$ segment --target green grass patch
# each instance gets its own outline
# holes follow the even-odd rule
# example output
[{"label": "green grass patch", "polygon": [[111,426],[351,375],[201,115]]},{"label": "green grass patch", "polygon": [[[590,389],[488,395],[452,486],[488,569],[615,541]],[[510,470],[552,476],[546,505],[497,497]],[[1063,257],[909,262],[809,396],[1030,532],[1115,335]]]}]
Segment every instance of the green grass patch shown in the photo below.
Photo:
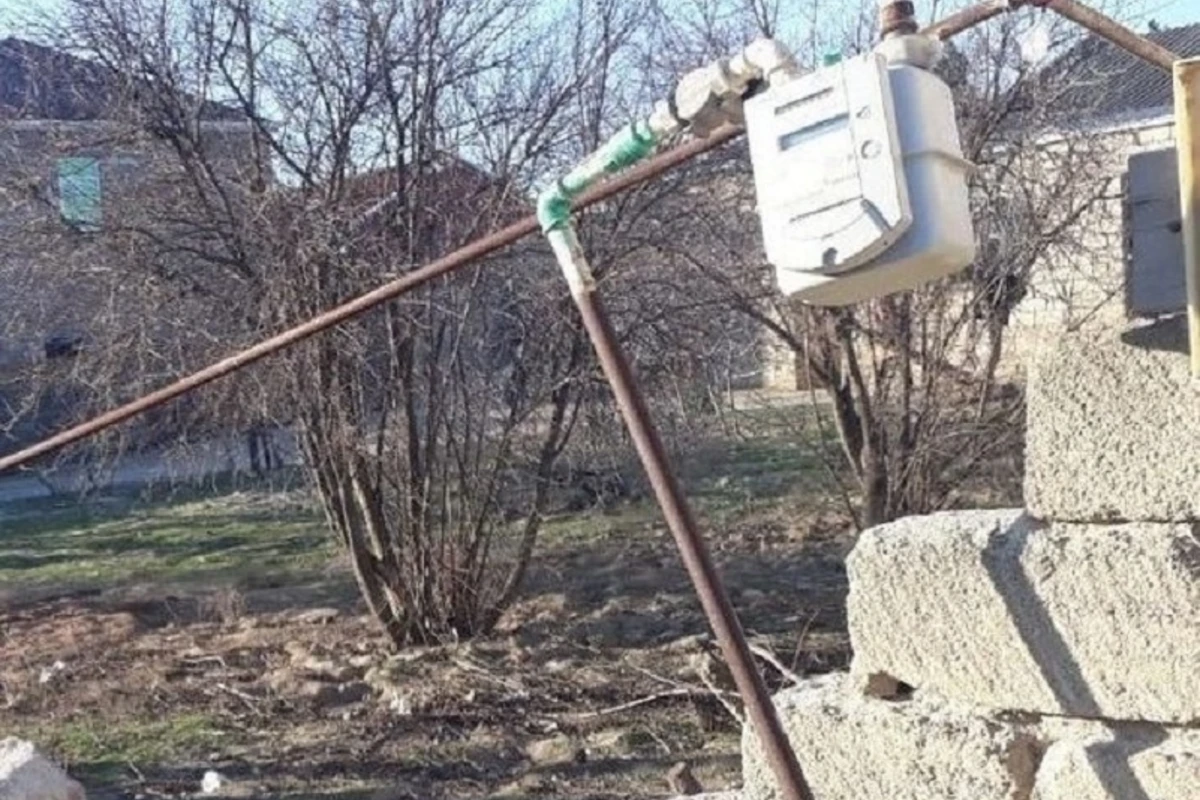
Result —
[{"label": "green grass patch", "polygon": [[59,585],[104,587],[132,581],[170,582],[235,581],[241,583],[300,576],[323,568],[334,549],[322,519],[310,505],[267,495],[242,494],[196,501],[139,506],[120,501],[103,504],[48,506],[40,512],[8,513],[0,518],[0,585],[11,588]]},{"label": "green grass patch", "polygon": [[220,727],[213,718],[203,714],[190,712],[151,718],[110,719],[88,716],[40,724],[14,734],[35,741],[51,756],[67,765],[75,772],[101,782],[112,782],[127,776],[131,765],[138,768],[202,759],[213,749],[230,745],[231,734]]},{"label": "green grass patch", "polygon": [[[825,497],[828,491],[828,471],[818,455],[814,429],[803,429],[798,437],[760,435],[710,442],[674,459],[681,482],[692,505],[706,525],[719,525],[776,505],[786,498]],[[543,526],[543,536],[554,542],[589,541],[635,534],[660,523],[662,517],[648,488],[647,495],[636,500],[615,505],[606,511],[597,510],[547,519]]]}]

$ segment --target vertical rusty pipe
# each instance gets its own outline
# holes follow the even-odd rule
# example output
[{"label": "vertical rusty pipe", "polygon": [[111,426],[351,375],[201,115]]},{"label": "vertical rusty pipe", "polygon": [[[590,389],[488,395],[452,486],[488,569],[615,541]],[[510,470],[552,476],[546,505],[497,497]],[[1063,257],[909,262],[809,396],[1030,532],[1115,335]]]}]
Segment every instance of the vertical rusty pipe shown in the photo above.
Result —
[{"label": "vertical rusty pipe", "polygon": [[1178,61],[1174,66],[1175,119],[1183,235],[1185,252],[1184,267],[1185,271],[1191,372],[1193,379],[1200,380],[1200,59]]},{"label": "vertical rusty pipe", "polygon": [[918,29],[915,16],[915,7],[912,0],[883,0],[880,4],[878,12],[878,20],[881,40],[896,36],[908,35],[916,33]]},{"label": "vertical rusty pipe", "polygon": [[767,689],[755,665],[742,628],[733,608],[652,420],[643,395],[615,333],[602,301],[592,285],[572,294],[667,523],[674,537],[681,555],[764,750],[769,764],[780,783],[781,794],[787,800],[814,800],[795,755],[791,748]]}]

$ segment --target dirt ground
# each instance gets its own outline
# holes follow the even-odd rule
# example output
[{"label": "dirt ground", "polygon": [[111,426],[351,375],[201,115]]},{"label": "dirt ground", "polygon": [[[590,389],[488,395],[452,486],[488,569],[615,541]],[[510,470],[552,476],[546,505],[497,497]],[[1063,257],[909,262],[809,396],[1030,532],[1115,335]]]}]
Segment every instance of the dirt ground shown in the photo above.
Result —
[{"label": "dirt ground", "polygon": [[[0,683],[0,729],[33,737],[58,755],[75,752],[77,761],[68,765],[96,798],[176,796],[198,793],[204,771],[216,770],[227,779],[217,795],[427,798],[522,797],[614,798],[666,796],[669,767],[687,761],[707,788],[725,788],[738,780],[738,727],[699,676],[712,664],[706,626],[666,534],[657,527],[636,538],[545,551],[526,597],[507,614],[497,634],[482,641],[385,655],[381,637],[344,579],[306,586],[165,596],[146,588],[46,600],[4,613]],[[757,642],[797,673],[837,668],[845,661],[843,548],[835,538],[782,534],[769,544],[754,536],[724,535],[717,554],[744,622]]]},{"label": "dirt ground", "polygon": [[[130,528],[111,523],[21,533],[10,516],[0,547],[0,646],[0,733],[31,738],[84,782],[92,799],[199,796],[205,772],[219,772],[222,784],[208,797],[469,798],[645,798],[671,796],[666,773],[684,761],[709,791],[734,786],[739,781],[740,713],[669,535],[648,503],[642,502],[548,524],[523,596],[485,640],[389,653],[343,565],[283,570],[321,539],[312,522],[253,507],[236,515],[206,505],[177,507]],[[780,669],[800,675],[843,667],[848,659],[843,560],[851,539],[841,516],[795,497],[794,487],[812,465],[782,449],[739,449],[690,486],[733,600],[774,689],[789,681]],[[105,581],[68,590],[64,575],[76,559]],[[209,568],[240,562],[236,583],[224,585]],[[149,571],[143,581],[122,571],[129,563]],[[191,582],[175,583],[168,568],[189,571]],[[273,520],[280,524],[269,544],[261,538]]]}]

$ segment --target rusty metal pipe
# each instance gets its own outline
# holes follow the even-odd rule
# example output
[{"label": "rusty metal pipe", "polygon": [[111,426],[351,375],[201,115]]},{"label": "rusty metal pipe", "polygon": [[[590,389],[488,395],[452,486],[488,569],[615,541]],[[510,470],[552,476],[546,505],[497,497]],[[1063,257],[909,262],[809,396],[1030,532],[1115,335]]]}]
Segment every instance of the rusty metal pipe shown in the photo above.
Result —
[{"label": "rusty metal pipe", "polygon": [[749,648],[744,633],[653,422],[642,393],[595,287],[590,286],[572,294],[667,524],[673,536],[769,763],[779,782],[780,795],[787,800],[814,800]]},{"label": "rusty metal pipe", "polygon": [[1076,0],[1030,0],[1031,5],[1051,10],[1063,17],[1080,25],[1090,31],[1132,54],[1171,74],[1177,57],[1173,52],[1140,35],[1102,13]]},{"label": "rusty metal pipe", "polygon": [[946,40],[997,16],[1001,15],[1012,10],[1013,6],[1011,0],[984,0],[986,1],[966,8],[921,30],[922,34],[942,40]]},{"label": "rusty metal pipe", "polygon": [[1191,374],[1194,380],[1200,381],[1200,58],[1179,61],[1174,68],[1175,121],[1185,257],[1184,262]]},{"label": "rusty metal pipe", "polygon": [[912,0],[883,0],[880,4],[878,11],[879,34],[881,39],[913,34],[918,31],[915,14],[915,6]]},{"label": "rusty metal pipe", "polygon": [[923,29],[922,33],[944,40],[948,39],[1001,14],[1025,7],[1048,9],[1132,54],[1171,74],[1177,57],[1172,51],[1139,34],[1097,10],[1077,0],[985,0],[985,2],[969,7]]},{"label": "rusty metal pipe", "polygon": [[[411,290],[505,247],[538,230],[537,218],[530,216],[475,241],[414,271],[283,332],[206,367],[173,383],[10,455],[0,458],[0,474],[108,429],[344,322],[362,313],[399,297]],[[741,128],[727,127],[715,131],[706,138],[692,141],[661,154],[620,176],[595,187],[581,196],[576,206],[582,208],[594,204],[657,176],[740,135]]]}]

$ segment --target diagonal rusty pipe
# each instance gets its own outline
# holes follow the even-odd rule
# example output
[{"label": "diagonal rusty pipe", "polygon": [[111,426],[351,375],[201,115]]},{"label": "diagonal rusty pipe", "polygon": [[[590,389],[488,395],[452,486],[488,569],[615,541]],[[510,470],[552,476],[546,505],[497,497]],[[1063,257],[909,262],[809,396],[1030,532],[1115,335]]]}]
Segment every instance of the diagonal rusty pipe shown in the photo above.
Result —
[{"label": "diagonal rusty pipe", "polygon": [[1049,9],[1134,55],[1152,64],[1169,73],[1173,72],[1173,66],[1178,57],[1170,50],[1137,33],[1097,10],[1075,0],[1028,0],[1028,4],[1035,7]]},{"label": "diagonal rusty pipe", "polygon": [[815,800],[752,654],[743,629],[649,412],[644,396],[594,285],[573,292],[574,299],[662,512],[735,683],[783,800]]},{"label": "diagonal rusty pipe", "polygon": [[1048,9],[1166,72],[1171,73],[1177,57],[1172,51],[1139,34],[1099,11],[1077,0],[985,0],[960,11],[923,29],[921,33],[943,40],[948,39],[999,15],[1027,7]]}]

